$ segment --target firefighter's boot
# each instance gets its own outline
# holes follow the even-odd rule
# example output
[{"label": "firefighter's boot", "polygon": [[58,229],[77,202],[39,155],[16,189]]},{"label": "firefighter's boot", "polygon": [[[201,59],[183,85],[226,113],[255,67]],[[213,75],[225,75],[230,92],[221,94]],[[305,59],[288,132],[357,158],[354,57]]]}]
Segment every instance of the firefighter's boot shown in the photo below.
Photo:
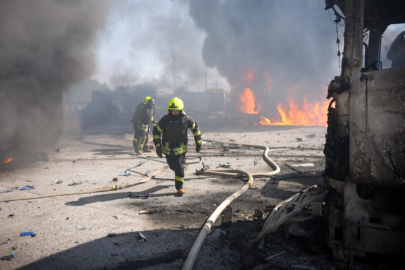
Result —
[{"label": "firefighter's boot", "polygon": [[177,191],[180,196],[181,194],[181,196],[185,194],[185,192],[184,188],[182,188]]}]

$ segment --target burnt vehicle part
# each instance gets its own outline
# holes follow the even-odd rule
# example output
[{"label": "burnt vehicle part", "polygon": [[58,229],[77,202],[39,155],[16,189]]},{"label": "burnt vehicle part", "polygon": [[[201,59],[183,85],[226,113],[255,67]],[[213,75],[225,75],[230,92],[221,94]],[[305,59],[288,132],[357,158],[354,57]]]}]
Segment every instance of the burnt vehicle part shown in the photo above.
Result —
[{"label": "burnt vehicle part", "polygon": [[[325,175],[325,183],[330,189],[326,202],[326,215],[328,227],[327,243],[331,247],[336,258],[352,262],[354,256],[366,257],[371,254],[405,258],[405,66],[399,66],[382,70],[380,56],[382,35],[389,24],[405,23],[405,2],[400,0],[379,1],[375,0],[327,0],[326,9],[333,9],[337,17],[345,22],[344,47],[341,75],[332,80],[328,90],[328,98],[332,98],[335,107],[330,106],[328,114],[328,125],[324,152],[326,160]],[[368,42],[364,44],[364,34],[369,31]]]},{"label": "burnt vehicle part", "polygon": [[111,91],[92,91],[92,101],[81,111],[81,127],[84,129],[93,126],[102,125],[118,119],[120,112],[118,107],[115,93]]}]

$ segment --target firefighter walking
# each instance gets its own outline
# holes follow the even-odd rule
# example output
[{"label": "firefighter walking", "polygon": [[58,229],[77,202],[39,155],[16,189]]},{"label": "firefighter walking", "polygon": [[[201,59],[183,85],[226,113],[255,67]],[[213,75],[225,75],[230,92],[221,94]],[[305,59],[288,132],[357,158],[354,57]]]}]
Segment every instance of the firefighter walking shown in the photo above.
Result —
[{"label": "firefighter walking", "polygon": [[133,142],[133,146],[135,150],[135,154],[137,152],[138,140],[138,120],[142,109],[146,104],[149,99],[151,99],[151,97],[150,96],[146,96],[142,102],[138,104],[135,110],[133,117],[131,121],[133,123],[134,135]]},{"label": "firefighter walking", "polygon": [[[133,145],[137,154],[140,155],[144,152],[153,152],[149,148],[149,141],[150,123],[157,123],[154,119],[154,108],[155,102],[151,97],[147,96],[142,103],[144,105],[139,104],[135,112],[133,121],[135,121],[134,126],[135,132]],[[139,111],[138,109],[139,106]]]},{"label": "firefighter walking", "polygon": [[179,98],[175,97],[168,102],[168,114],[163,116],[153,129],[153,140],[156,150],[157,155],[162,158],[164,153],[165,154],[167,162],[171,170],[175,171],[175,187],[179,195],[185,194],[185,190],[183,185],[184,181],[184,166],[186,162],[186,155],[188,148],[188,143],[187,132],[189,128],[193,133],[196,146],[196,152],[198,153],[201,149],[202,144],[201,133],[197,123],[189,116],[185,115],[183,101]]}]

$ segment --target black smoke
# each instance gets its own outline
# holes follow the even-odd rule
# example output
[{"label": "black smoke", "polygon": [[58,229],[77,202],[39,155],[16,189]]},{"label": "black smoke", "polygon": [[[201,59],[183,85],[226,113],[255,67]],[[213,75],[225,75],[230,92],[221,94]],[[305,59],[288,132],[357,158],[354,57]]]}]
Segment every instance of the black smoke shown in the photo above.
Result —
[{"label": "black smoke", "polygon": [[62,131],[62,93],[72,85],[91,75],[95,68],[93,46],[99,30],[104,27],[108,6],[104,1],[54,0],[16,1],[12,0],[5,0],[0,2],[0,145],[0,151],[15,148],[27,150],[36,150],[53,145]]},{"label": "black smoke", "polygon": [[[277,118],[278,114],[276,108],[279,103],[286,104],[288,97],[293,94],[295,101],[301,102],[305,94],[309,101],[323,101],[325,97],[325,87],[334,76],[339,74],[336,41],[335,25],[331,22],[328,12],[324,10],[324,1],[300,0],[291,1],[273,0],[258,0],[254,1],[236,0],[209,1],[199,0],[189,0],[190,8],[189,13],[197,26],[205,31],[207,35],[204,42],[202,55],[207,66],[216,67],[221,75],[227,78],[233,88],[232,93],[236,96],[246,87],[250,87],[255,94],[256,99],[262,102],[261,114],[273,119]],[[246,76],[249,71],[256,75],[251,82],[247,82]],[[297,90],[289,90],[293,85],[301,85]]]}]

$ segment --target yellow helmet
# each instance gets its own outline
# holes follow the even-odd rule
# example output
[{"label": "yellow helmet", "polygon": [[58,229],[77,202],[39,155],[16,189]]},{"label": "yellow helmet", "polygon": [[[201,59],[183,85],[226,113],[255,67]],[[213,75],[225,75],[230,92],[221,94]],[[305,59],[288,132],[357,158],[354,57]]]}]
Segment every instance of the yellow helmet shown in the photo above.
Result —
[{"label": "yellow helmet", "polygon": [[144,100],[142,101],[145,105],[148,101],[149,100],[152,98],[150,96],[146,96]]},{"label": "yellow helmet", "polygon": [[176,98],[171,99],[168,104],[168,110],[180,110],[183,114],[184,110],[184,105],[183,101],[179,98],[175,97]]}]

